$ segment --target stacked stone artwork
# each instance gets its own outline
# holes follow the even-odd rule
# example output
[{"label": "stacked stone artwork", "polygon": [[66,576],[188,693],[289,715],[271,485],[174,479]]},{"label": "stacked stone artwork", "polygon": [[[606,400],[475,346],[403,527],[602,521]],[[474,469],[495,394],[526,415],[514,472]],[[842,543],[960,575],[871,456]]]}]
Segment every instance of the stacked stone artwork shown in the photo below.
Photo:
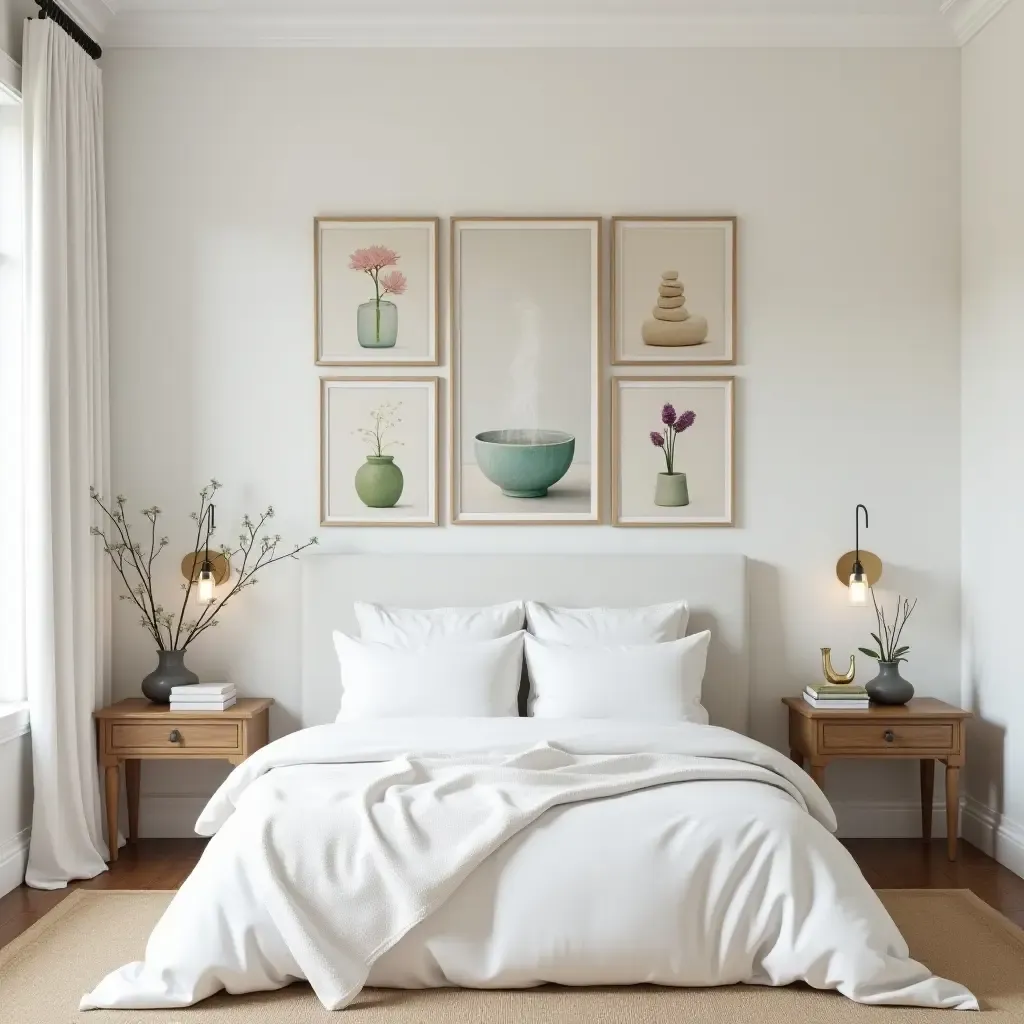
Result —
[{"label": "stacked stone artwork", "polygon": [[683,284],[679,281],[678,271],[669,270],[662,273],[657,304],[653,309],[653,318],[643,322],[641,334],[645,345],[660,347],[677,347],[697,345],[707,341],[708,323],[705,317],[691,315],[686,308]]}]

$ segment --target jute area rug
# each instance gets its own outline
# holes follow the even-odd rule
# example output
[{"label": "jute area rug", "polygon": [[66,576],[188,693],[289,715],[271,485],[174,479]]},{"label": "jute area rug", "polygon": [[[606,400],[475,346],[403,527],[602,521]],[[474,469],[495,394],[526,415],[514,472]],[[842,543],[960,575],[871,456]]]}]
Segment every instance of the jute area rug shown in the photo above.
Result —
[{"label": "jute area rug", "polygon": [[[304,1024],[330,1020],[352,1024],[671,1024],[686,1020],[706,1024],[950,1024],[963,1019],[953,1011],[859,1006],[834,993],[817,992],[801,986],[779,989],[740,986],[715,989],[561,989],[486,992],[461,990],[414,991],[366,990],[355,1004],[339,1015],[326,1012],[304,983],[278,992],[231,997],[220,995],[188,1010],[77,1012],[78,999],[108,971],[141,956],[149,932],[173,895],[167,892],[77,890],[0,953],[0,1023],[5,1024],[192,1024]],[[966,890],[890,890],[879,893],[916,956],[935,972],[962,982],[981,998],[985,1021],[1024,1024],[1024,932]]]}]

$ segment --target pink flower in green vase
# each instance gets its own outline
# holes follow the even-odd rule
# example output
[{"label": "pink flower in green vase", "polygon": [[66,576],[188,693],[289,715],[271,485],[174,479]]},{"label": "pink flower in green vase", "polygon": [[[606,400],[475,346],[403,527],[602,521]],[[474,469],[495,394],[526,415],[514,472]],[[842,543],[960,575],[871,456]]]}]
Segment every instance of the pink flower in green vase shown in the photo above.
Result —
[{"label": "pink flower in green vase", "polygon": [[367,272],[373,276],[386,266],[395,266],[400,256],[393,250],[385,246],[376,245],[356,250],[350,257],[349,269]]},{"label": "pink flower in green vase", "polygon": [[379,278],[382,291],[382,294],[389,294],[400,295],[404,293],[407,285],[407,281],[403,273],[397,270],[389,273]]},{"label": "pink flower in green vase", "polygon": [[396,266],[401,256],[394,250],[384,245],[374,245],[355,250],[350,257],[349,268],[366,274],[371,278],[374,288],[374,297],[360,309],[367,307],[372,303],[371,313],[372,321],[368,326],[367,335],[372,331],[372,339],[362,334],[363,322],[358,319],[360,344],[366,347],[390,347],[394,345],[397,332],[397,311],[393,303],[387,303],[389,327],[385,329],[386,338],[382,338],[382,300],[386,295],[403,295],[407,286],[407,279],[401,271],[395,270],[382,275],[384,268]]}]

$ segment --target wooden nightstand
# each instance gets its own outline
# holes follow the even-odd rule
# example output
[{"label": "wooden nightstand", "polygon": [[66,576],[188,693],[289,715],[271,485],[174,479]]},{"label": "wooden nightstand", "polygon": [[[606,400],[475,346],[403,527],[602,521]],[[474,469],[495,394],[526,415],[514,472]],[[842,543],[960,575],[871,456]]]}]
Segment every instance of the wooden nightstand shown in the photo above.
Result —
[{"label": "wooden nightstand", "polygon": [[112,862],[118,859],[117,837],[120,778],[120,764],[124,763],[128,806],[129,838],[137,840],[141,770],[142,759],[224,759],[236,766],[268,742],[269,709],[275,701],[268,698],[241,698],[227,711],[171,712],[167,705],[154,704],[144,698],[130,698],[96,712],[99,765],[105,769],[105,789],[108,842]]},{"label": "wooden nightstand", "polygon": [[948,855],[950,860],[956,860],[959,817],[959,772],[965,761],[966,721],[973,713],[931,698],[914,698],[906,706],[873,705],[865,711],[814,709],[801,696],[782,699],[789,709],[789,742],[791,758],[798,764],[810,761],[810,774],[819,785],[823,785],[825,768],[832,760],[854,758],[919,759],[922,808],[922,836],[927,841],[931,836],[935,760],[946,764],[945,781]]}]

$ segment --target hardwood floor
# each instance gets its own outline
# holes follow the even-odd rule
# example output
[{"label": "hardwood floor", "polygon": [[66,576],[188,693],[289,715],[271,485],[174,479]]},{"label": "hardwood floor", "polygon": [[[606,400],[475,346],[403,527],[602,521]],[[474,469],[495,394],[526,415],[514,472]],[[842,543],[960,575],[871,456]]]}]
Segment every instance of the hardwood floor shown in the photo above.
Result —
[{"label": "hardwood floor", "polygon": [[[958,861],[948,862],[943,839],[925,844],[916,839],[897,840],[847,840],[845,844],[874,888],[967,888],[1024,928],[1024,881],[975,848],[961,841]],[[118,862],[97,878],[61,890],[45,891],[21,887],[0,899],[0,946],[4,946],[60,902],[73,888],[106,889],[175,889],[186,879],[204,849],[204,839],[149,839],[122,848]]]}]

